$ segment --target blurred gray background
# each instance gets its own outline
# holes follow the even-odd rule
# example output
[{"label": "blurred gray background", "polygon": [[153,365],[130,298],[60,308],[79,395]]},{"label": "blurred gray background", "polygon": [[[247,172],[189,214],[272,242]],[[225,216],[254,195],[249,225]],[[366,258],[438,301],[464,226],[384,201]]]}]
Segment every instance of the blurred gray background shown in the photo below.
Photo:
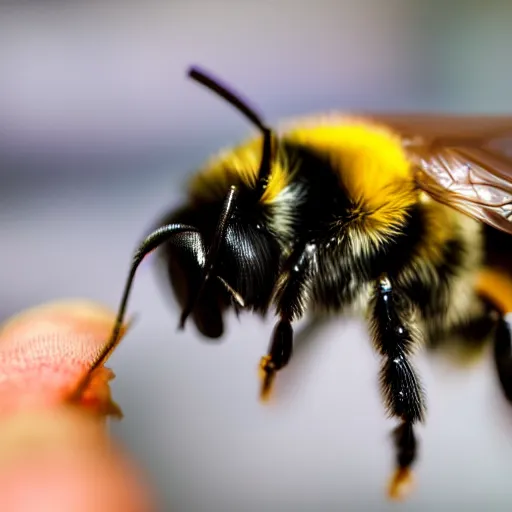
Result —
[{"label": "blurred gray background", "polygon": [[[88,297],[116,308],[134,246],[159,214],[180,202],[186,176],[213,151],[248,135],[251,129],[244,120],[222,102],[184,78],[187,66],[193,63],[207,67],[242,91],[272,121],[288,116],[333,109],[437,110],[485,112],[512,111],[512,2],[392,0],[285,1],[185,0],[133,3],[104,1],[100,2],[1,2],[0,7],[0,212],[2,243],[0,273],[2,318],[41,302],[64,297]],[[117,375],[113,390],[127,417],[112,428],[151,476],[163,511],[211,512],[395,510],[383,496],[393,458],[389,433],[394,423],[385,419],[377,387],[378,363],[361,322],[344,319],[330,323],[280,376],[275,404],[266,408],[257,403],[257,364],[267,345],[273,322],[247,317],[229,319],[224,344],[206,344],[190,324],[185,333],[176,333],[179,310],[163,293],[150,261],[142,267],[128,310],[139,314],[137,323],[110,361]],[[489,354],[469,371],[421,354],[417,360],[430,396],[427,428],[422,429],[416,493],[400,509],[409,511],[480,510],[508,511],[512,506],[512,420],[499,392]]]}]

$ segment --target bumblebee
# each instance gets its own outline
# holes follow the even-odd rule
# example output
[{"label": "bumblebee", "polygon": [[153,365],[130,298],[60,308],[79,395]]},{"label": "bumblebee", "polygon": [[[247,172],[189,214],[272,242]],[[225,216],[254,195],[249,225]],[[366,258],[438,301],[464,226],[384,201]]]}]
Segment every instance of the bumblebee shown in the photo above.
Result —
[{"label": "bumblebee", "polygon": [[391,497],[400,497],[407,489],[418,450],[415,426],[426,418],[426,399],[421,380],[413,364],[413,353],[423,344],[433,344],[444,337],[475,331],[477,325],[493,339],[496,370],[505,395],[512,403],[512,258],[512,151],[512,117],[431,115],[344,115],[336,113],[302,119],[275,130],[267,126],[250,105],[221,82],[195,67],[188,75],[229,102],[259,130],[258,136],[217,154],[192,176],[186,204],[165,216],[137,250],[124,291],[111,343],[116,344],[137,266],[145,255],[159,247],[169,282],[182,309],[181,329],[189,316],[205,338],[220,338],[223,333],[223,316],[228,309],[247,310],[263,316],[271,307],[278,317],[268,351],[260,361],[262,399],[268,397],[277,373],[290,362],[293,349],[293,324],[307,313],[339,313],[353,307],[367,317],[371,339],[382,360],[380,380],[384,406],[397,423],[394,435],[397,468],[389,487]]}]

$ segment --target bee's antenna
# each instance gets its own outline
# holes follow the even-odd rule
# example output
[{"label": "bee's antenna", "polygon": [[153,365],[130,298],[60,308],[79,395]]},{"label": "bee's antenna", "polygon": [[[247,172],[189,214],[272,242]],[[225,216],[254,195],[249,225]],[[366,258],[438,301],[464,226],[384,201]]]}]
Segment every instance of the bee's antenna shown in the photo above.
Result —
[{"label": "bee's antenna", "polygon": [[261,196],[268,185],[271,170],[272,156],[272,145],[273,131],[265,125],[262,119],[248,103],[242,99],[241,95],[231,90],[219,80],[196,67],[191,67],[188,73],[189,77],[213,91],[228,102],[248,118],[250,122],[256,126],[262,133],[263,137],[263,145],[262,158],[258,175],[258,191]]},{"label": "bee's antenna", "polygon": [[242,113],[257,127],[264,133],[270,131],[263,122],[260,115],[257,114],[254,109],[249,106],[248,102],[244,101],[239,93],[232,90],[218,79],[210,75],[196,67],[191,67],[188,73],[188,76],[195,81],[203,85],[220,96],[236,108]]},{"label": "bee's antenna", "polygon": [[[268,184],[270,176],[272,159],[272,145],[273,131],[265,125],[260,116],[242,99],[240,94],[236,93],[217,79],[196,67],[191,67],[188,73],[189,77],[213,91],[232,105],[249,119],[263,134],[263,142],[262,157],[258,173],[257,190],[258,198],[262,196]],[[232,186],[226,197],[212,243],[209,249],[201,285],[195,294],[191,296],[181,315],[179,327],[183,330],[186,320],[193,309],[212,273],[217,262],[221,246],[225,238],[229,221],[236,206],[236,199],[238,192],[236,186]]]},{"label": "bee's antenna", "polygon": [[192,232],[197,232],[196,228],[182,224],[168,224],[157,229],[151,233],[143,240],[135,251],[118,308],[116,319],[111,334],[110,338],[101,351],[96,357],[87,374],[78,384],[73,392],[69,397],[71,401],[77,399],[85,389],[95,369],[103,363],[117,344],[122,331],[125,317],[127,304],[133,285],[136,272],[143,259],[150,253],[169,240],[173,237],[181,233]]}]

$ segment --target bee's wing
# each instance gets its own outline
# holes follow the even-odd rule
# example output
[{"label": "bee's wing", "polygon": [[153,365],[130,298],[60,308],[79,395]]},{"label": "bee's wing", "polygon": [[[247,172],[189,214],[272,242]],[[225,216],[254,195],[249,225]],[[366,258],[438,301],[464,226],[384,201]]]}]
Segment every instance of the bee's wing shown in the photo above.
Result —
[{"label": "bee's wing", "polygon": [[417,169],[418,184],[434,198],[494,227],[512,234],[512,116],[454,116],[432,115],[399,115],[395,116],[382,116],[374,119],[388,125],[402,136],[404,145]]}]

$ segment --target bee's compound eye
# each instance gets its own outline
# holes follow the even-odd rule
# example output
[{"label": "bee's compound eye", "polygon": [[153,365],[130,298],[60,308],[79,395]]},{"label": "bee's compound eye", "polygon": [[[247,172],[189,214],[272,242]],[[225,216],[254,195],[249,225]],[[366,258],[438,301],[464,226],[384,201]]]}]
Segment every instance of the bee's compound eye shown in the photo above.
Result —
[{"label": "bee's compound eye", "polygon": [[[166,272],[174,294],[181,308],[185,308],[192,294],[196,292],[202,282],[206,258],[206,249],[201,235],[197,232],[180,233],[161,248]],[[223,333],[222,311],[223,307],[221,299],[222,287],[212,279],[206,286],[202,295],[198,301],[191,316],[198,330],[205,336],[212,339],[219,338]]]},{"label": "bee's compound eye", "polygon": [[191,294],[199,285],[202,275],[206,259],[206,250],[201,235],[196,232],[194,233],[183,233],[176,237],[165,245],[162,249],[166,267],[167,273],[177,300],[182,308],[187,304],[188,299]]}]

